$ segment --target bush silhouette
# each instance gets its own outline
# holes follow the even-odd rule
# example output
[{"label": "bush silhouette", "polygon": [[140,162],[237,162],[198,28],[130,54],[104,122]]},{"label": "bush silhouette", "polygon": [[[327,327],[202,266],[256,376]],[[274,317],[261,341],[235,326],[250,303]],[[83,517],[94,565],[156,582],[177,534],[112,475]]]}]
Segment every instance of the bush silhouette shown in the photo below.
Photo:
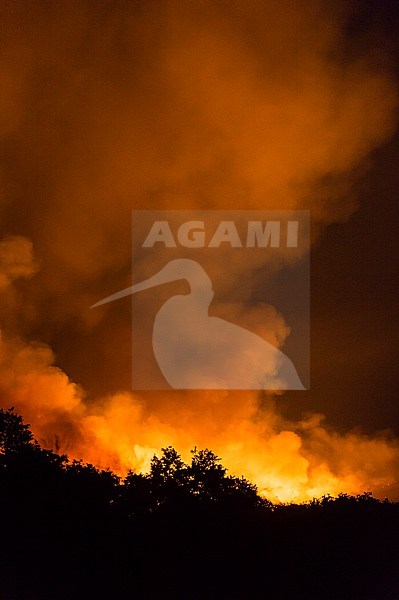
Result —
[{"label": "bush silhouette", "polygon": [[41,448],[20,416],[11,409],[0,411],[0,600],[70,600],[75,599],[212,600],[256,599],[285,600],[396,600],[399,596],[398,558],[399,508],[397,503],[381,502],[368,493],[352,496],[342,494],[336,498],[327,496],[302,505],[274,505],[258,495],[256,487],[245,479],[229,475],[219,458],[210,449],[194,450],[187,465],[173,447],[164,448],[160,457],[154,456],[149,474],[128,473],[124,480],[111,473]]}]

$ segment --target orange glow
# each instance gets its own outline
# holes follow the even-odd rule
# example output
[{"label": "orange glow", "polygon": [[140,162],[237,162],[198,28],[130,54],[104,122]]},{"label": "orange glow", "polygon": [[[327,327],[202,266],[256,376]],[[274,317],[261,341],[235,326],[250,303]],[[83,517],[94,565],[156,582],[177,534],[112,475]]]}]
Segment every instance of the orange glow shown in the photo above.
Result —
[{"label": "orange glow", "polygon": [[[134,394],[129,391],[130,379],[125,359],[130,350],[130,313],[91,312],[88,307],[112,292],[130,285],[130,210],[135,209],[310,209],[315,245],[329,225],[346,222],[358,207],[353,185],[371,154],[393,134],[396,125],[397,85],[372,48],[345,48],[346,3],[282,0],[171,2],[44,3],[7,2],[0,5],[2,32],[8,50],[1,59],[0,126],[6,157],[0,192],[5,197],[4,210],[16,236],[0,241],[0,326],[3,332],[0,348],[0,404],[20,412],[42,445],[124,475],[128,469],[147,471],[152,454],[171,444],[187,459],[193,446],[212,448],[232,474],[247,476],[271,501],[302,501],[327,493],[372,491],[379,495],[396,496],[399,447],[389,436],[332,432],[319,414],[292,423],[279,412],[279,396],[227,392]],[[229,270],[249,269],[249,265],[236,265],[221,253],[225,276],[218,278],[220,304],[226,314],[241,315],[243,324],[264,323],[263,336],[282,348],[290,327],[273,306],[249,307],[246,296],[229,287]],[[66,373],[56,364],[69,364]]]},{"label": "orange glow", "polygon": [[61,370],[51,365],[51,352],[44,347],[24,346],[2,340],[1,393],[32,424],[33,432],[44,446],[103,468],[109,467],[122,476],[130,469],[139,472],[147,472],[152,456],[165,446],[172,444],[187,461],[194,446],[210,448],[220,456],[231,474],[243,475],[257,484],[260,492],[272,501],[304,501],[327,494],[372,492],[382,496],[395,494],[394,486],[399,464],[399,445],[385,437],[369,437],[353,432],[345,435],[329,430],[324,424],[321,415],[313,415],[301,422],[290,423],[278,413],[278,397],[235,392],[159,392],[154,394],[158,406],[150,410],[144,397],[125,392],[89,403],[84,401],[84,392],[69,380]]}]

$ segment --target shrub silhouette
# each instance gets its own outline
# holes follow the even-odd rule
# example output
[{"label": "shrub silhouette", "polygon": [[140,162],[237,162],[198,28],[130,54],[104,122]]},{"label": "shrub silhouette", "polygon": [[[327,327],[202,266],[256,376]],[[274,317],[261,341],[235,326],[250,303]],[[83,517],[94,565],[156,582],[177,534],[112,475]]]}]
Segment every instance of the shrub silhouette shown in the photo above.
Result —
[{"label": "shrub silhouette", "polygon": [[245,479],[229,475],[219,458],[210,449],[194,450],[187,465],[173,447],[164,448],[160,457],[154,456],[149,474],[128,473],[124,480],[111,473],[41,448],[20,416],[11,409],[0,412],[0,600],[142,599],[147,600],[267,599],[274,600],[395,600],[399,598],[398,558],[399,504],[374,499],[370,493],[353,496],[342,494],[336,498],[327,496],[302,505],[274,505],[258,495],[256,487]]}]

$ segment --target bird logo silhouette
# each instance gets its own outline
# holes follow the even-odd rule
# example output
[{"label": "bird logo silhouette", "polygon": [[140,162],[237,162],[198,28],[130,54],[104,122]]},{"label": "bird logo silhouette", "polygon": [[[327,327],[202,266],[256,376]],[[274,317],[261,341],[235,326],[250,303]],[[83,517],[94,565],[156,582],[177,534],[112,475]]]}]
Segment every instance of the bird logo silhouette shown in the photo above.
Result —
[{"label": "bird logo silhouette", "polygon": [[111,295],[93,305],[92,308],[114,301],[129,295],[173,281],[184,279],[190,284],[190,293],[185,295],[176,295],[167,300],[156,315],[153,328],[152,341],[154,356],[163,375],[170,386],[175,389],[209,389],[268,390],[305,389],[291,360],[274,346],[256,334],[242,327],[219,318],[209,316],[208,309],[214,295],[211,279],[199,263],[190,259],[174,259],[169,262],[155,275],[143,281]]}]

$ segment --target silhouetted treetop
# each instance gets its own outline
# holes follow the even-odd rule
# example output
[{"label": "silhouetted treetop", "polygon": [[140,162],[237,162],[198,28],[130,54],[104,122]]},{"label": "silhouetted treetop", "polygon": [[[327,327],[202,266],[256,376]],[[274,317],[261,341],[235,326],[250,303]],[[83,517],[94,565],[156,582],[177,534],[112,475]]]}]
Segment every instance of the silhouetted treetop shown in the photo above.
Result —
[{"label": "silhouetted treetop", "polygon": [[270,599],[289,600],[391,600],[399,598],[399,550],[399,504],[378,501],[368,493],[352,496],[343,493],[336,498],[326,496],[304,505],[274,505],[259,496],[256,487],[244,478],[229,475],[220,458],[207,448],[193,451],[187,464],[173,447],[163,447],[161,455],[153,457],[149,474],[129,472],[123,481],[111,471],[97,468],[41,448],[28,427],[13,409],[0,410],[0,600],[87,600],[93,598],[104,600],[224,600]]},{"label": "silhouetted treetop", "polygon": [[0,408],[0,454],[6,454],[12,452],[18,452],[23,448],[36,446],[37,444],[28,424],[24,424],[22,417],[16,414],[13,407],[6,410]]}]

